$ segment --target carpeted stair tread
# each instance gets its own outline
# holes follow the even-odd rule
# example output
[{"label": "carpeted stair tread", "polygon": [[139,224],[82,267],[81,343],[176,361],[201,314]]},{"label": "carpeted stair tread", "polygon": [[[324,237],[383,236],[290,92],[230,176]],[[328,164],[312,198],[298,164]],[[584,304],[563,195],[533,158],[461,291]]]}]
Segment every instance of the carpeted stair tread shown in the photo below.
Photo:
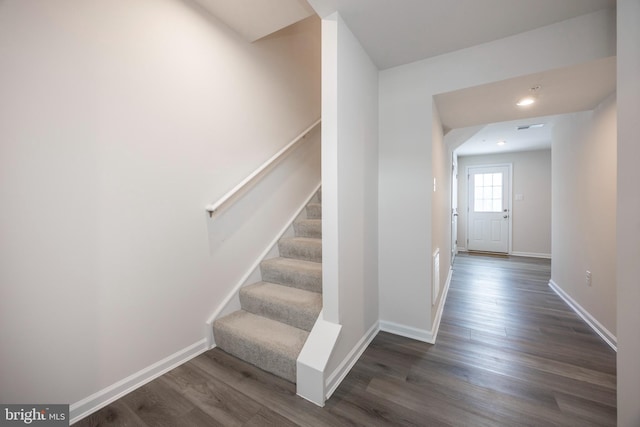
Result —
[{"label": "carpeted stair tread", "polygon": [[296,221],[294,224],[295,235],[298,237],[322,238],[322,219],[307,219],[305,220]]},{"label": "carpeted stair tread", "polygon": [[307,331],[311,330],[322,308],[322,295],[318,293],[267,282],[260,282],[241,288],[240,293],[240,300],[242,309],[251,313],[278,321]]},{"label": "carpeted stair tread", "polygon": [[307,220],[308,219],[321,219],[322,217],[322,205],[319,203],[309,203],[306,207]]},{"label": "carpeted stair tread", "polygon": [[290,258],[277,257],[262,261],[261,266],[261,275],[263,280],[296,288],[314,292],[322,292],[322,264],[317,262],[308,261]]},{"label": "carpeted stair tread", "polygon": [[321,239],[302,237],[295,237],[291,238],[284,238],[279,241],[278,245],[280,254],[282,257],[299,259],[316,262],[322,262],[322,243]]},{"label": "carpeted stair tread", "polygon": [[213,326],[216,345],[225,351],[260,368],[293,382],[296,382],[296,360],[308,336],[308,332],[277,321],[253,314],[243,310],[239,310],[215,321]]}]

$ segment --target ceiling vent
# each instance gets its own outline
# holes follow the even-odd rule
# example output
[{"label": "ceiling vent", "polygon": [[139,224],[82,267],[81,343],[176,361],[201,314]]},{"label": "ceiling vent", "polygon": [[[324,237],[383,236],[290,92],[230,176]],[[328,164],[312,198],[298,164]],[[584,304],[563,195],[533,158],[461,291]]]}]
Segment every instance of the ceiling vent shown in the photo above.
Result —
[{"label": "ceiling vent", "polygon": [[524,130],[536,128],[540,128],[544,126],[543,122],[538,124],[535,124],[519,126],[518,125],[517,130]]}]

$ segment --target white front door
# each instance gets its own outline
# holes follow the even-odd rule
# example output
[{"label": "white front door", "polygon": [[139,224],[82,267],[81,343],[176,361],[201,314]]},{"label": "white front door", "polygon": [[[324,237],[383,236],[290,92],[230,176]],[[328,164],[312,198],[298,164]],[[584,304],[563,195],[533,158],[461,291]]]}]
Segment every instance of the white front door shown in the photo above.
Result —
[{"label": "white front door", "polygon": [[468,212],[468,241],[467,248],[470,250],[503,253],[509,253],[510,205],[510,165],[468,167],[468,191],[469,197]]}]

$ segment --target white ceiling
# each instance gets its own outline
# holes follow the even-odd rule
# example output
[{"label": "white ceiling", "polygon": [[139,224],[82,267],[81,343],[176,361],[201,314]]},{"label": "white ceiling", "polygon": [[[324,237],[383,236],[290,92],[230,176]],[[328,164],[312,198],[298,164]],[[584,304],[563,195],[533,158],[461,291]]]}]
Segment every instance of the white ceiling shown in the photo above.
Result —
[{"label": "white ceiling", "polygon": [[[435,100],[445,130],[466,128],[481,125],[488,124],[457,150],[459,155],[469,155],[551,148],[551,128],[557,115],[594,109],[600,102],[614,92],[616,87],[616,64],[615,57],[610,57],[575,66],[558,69],[479,86],[436,95]],[[529,107],[519,107],[515,105],[518,99],[530,93],[530,87],[540,86],[536,92],[537,102]],[[516,131],[517,126],[525,125],[535,123],[545,123],[543,128],[524,131]],[[506,144],[502,146],[495,145],[500,140],[507,140]]]},{"label": "white ceiling", "polygon": [[[616,61],[614,56],[574,66],[542,72],[483,85],[440,94],[434,97],[443,126],[448,129],[466,127],[481,124],[539,116],[553,115],[594,109],[602,100],[614,92],[616,87]],[[534,92],[538,102],[526,107],[517,107],[516,104],[519,99],[532,93],[531,87],[540,87]]]},{"label": "white ceiling", "polygon": [[257,40],[316,13],[305,0],[271,0],[267,1],[259,0],[194,0],[250,42]]},{"label": "white ceiling", "polygon": [[384,69],[510,36],[615,5],[616,0],[336,0],[307,0],[322,18],[337,10],[355,35],[379,69]]},{"label": "white ceiling", "polygon": [[[493,123],[483,126],[456,150],[457,156],[463,156],[485,154],[493,154],[520,151],[530,151],[551,148],[551,133],[554,122],[559,117],[558,115],[541,117]],[[533,124],[543,124],[544,126],[540,128],[534,128],[523,130],[518,130],[518,126],[528,125]],[[505,141],[505,145],[498,145],[498,141]]]},{"label": "white ceiling", "polygon": [[[323,18],[337,10],[379,69],[384,69],[496,40],[606,8],[615,7],[615,0],[308,0],[310,5]],[[450,138],[473,135],[457,152],[462,155],[549,148],[554,115],[592,109],[607,96],[615,91],[615,57],[577,66],[536,74],[438,95],[435,99],[445,130],[452,129],[460,130]],[[533,86],[542,86],[537,92],[539,102],[527,109],[519,109],[513,104]],[[516,132],[516,126],[544,121],[544,128]],[[502,147],[495,145],[500,138],[508,142]],[[542,117],[528,121],[529,117]]]}]

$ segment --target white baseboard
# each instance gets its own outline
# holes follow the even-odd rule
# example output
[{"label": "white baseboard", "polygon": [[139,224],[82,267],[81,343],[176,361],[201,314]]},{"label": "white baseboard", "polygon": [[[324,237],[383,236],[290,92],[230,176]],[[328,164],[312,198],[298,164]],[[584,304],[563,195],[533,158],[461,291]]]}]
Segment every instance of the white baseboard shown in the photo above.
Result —
[{"label": "white baseboard", "polygon": [[380,321],[380,331],[386,332],[416,340],[429,343],[433,343],[434,339],[432,331],[427,330],[399,324],[394,322],[386,321]]},{"label": "white baseboard", "polygon": [[446,299],[450,285],[453,271],[452,267],[450,267],[448,274],[441,297],[439,301],[437,309],[433,327],[431,332],[433,343],[435,343],[439,329],[440,324]]},{"label": "white baseboard", "polygon": [[371,342],[375,337],[380,329],[377,321],[365,334],[335,370],[326,380],[326,399],[329,399],[334,392],[347,375]]},{"label": "white baseboard", "polygon": [[[514,256],[527,257],[538,258],[547,259],[551,259],[552,255],[548,253],[539,253],[529,252],[513,251],[508,255]],[[463,252],[465,253],[469,251],[466,248],[462,247],[458,247],[458,252]]]},{"label": "white baseboard", "polygon": [[549,285],[553,291],[561,297],[596,333],[615,351],[617,351],[617,338],[609,331],[594,317],[578,303],[558,285],[553,280],[549,280]]},{"label": "white baseboard", "polygon": [[527,257],[537,258],[550,259],[552,258],[551,254],[546,253],[542,253],[524,252],[512,251],[510,255],[514,256]]},{"label": "white baseboard", "polygon": [[444,306],[450,285],[453,270],[450,267],[449,271],[436,312],[434,319],[433,325],[431,330],[422,329],[404,325],[388,321],[380,321],[380,330],[386,332],[412,339],[432,344],[435,343],[439,328]]},{"label": "white baseboard", "polygon": [[107,405],[180,365],[199,355],[207,350],[207,342],[205,338],[195,343],[115,383],[77,402],[70,405],[70,424],[75,423]]}]

